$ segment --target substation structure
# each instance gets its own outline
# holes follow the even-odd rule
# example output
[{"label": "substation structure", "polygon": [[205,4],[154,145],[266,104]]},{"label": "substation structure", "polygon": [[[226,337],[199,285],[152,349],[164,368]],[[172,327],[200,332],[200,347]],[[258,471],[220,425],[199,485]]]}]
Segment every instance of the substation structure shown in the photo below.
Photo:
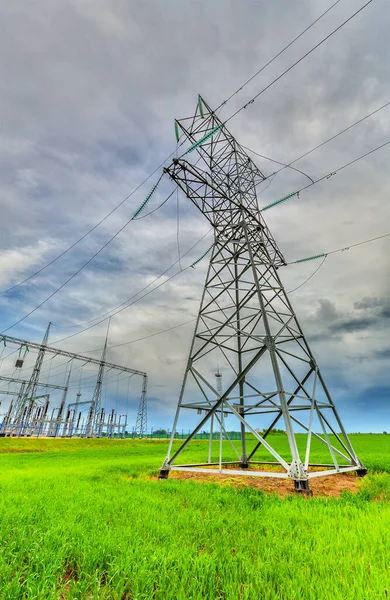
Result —
[{"label": "substation structure", "polygon": [[[128,424],[128,414],[118,414],[114,408],[107,412],[102,405],[102,390],[108,372],[114,372],[118,378],[122,374],[128,377],[135,375],[142,378],[142,386],[135,432],[138,437],[143,437],[147,428],[147,373],[106,361],[107,343],[106,337],[101,358],[97,359],[48,346],[50,323],[41,344],[0,334],[0,344],[3,343],[3,353],[5,348],[16,348],[15,352],[10,353],[15,361],[13,374],[7,376],[0,373],[0,407],[4,396],[10,396],[8,407],[0,419],[0,436],[89,437],[124,437]],[[94,365],[98,367],[96,381],[93,392],[88,393],[88,399],[81,392],[81,382],[77,385],[70,386],[73,365],[81,363],[81,370],[87,365]],[[49,361],[58,356],[67,358],[63,384],[51,383],[41,373],[45,355],[49,355]],[[28,379],[21,377],[27,353],[33,350],[38,351],[31,375]],[[69,398],[73,387],[78,390],[74,398]],[[53,401],[51,396],[55,391],[60,397]],[[1,359],[1,364],[8,356]],[[52,376],[58,380],[58,376]]]},{"label": "substation structure", "polygon": [[[257,188],[267,179],[205,101],[199,96],[194,116],[176,121],[177,138],[190,145],[164,171],[203,214],[214,229],[214,242],[199,311],[179,399],[167,456],[160,471],[160,478],[167,478],[171,470],[287,478],[292,480],[297,491],[310,493],[309,482],[311,478],[351,471],[363,476],[367,471],[356,454],[345,430],[320,370],[280,278],[279,270],[287,264],[258,207]],[[205,459],[196,464],[184,458],[194,436],[207,428],[220,430],[220,439],[205,446]],[[191,408],[198,417],[198,424],[178,448],[173,446],[175,433],[183,411]],[[231,432],[236,422],[241,431],[240,448],[229,439],[224,422],[227,416]],[[284,450],[269,434],[278,426],[286,432]],[[313,460],[313,447],[329,457],[324,463]],[[223,375],[223,385],[215,385],[214,376],[216,364]]]}]

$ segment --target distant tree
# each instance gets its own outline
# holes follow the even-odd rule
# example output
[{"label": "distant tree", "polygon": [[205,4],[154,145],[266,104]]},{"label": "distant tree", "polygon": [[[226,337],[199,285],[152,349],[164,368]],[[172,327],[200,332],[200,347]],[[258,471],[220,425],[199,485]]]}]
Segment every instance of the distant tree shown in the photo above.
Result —
[{"label": "distant tree", "polygon": [[387,431],[383,431],[383,434],[386,435],[387,435]]},{"label": "distant tree", "polygon": [[167,430],[163,429],[157,429],[153,431],[153,435],[167,435]]}]

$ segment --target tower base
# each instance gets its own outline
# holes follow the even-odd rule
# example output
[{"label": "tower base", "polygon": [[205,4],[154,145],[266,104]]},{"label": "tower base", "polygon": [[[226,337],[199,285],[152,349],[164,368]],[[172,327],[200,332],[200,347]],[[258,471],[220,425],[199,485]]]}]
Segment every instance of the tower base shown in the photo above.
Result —
[{"label": "tower base", "polygon": [[358,477],[362,477],[366,476],[368,472],[366,468],[361,468],[356,471],[356,473]]},{"label": "tower base", "polygon": [[159,480],[163,480],[168,479],[169,473],[170,470],[168,469],[163,468],[161,469],[160,469],[158,478]]},{"label": "tower base", "polygon": [[312,496],[313,494],[309,486],[309,481],[307,480],[294,480],[294,490],[295,492],[305,496]]}]

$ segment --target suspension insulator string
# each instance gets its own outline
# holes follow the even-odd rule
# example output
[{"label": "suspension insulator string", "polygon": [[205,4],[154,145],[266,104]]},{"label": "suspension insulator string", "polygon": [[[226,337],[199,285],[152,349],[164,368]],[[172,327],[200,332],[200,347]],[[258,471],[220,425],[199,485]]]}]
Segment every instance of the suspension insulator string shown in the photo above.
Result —
[{"label": "suspension insulator string", "polygon": [[164,172],[163,171],[160,177],[149,193],[146,197],[145,199],[134,213],[133,215],[133,219],[137,217],[143,210],[146,206],[149,201],[156,190],[158,186],[161,181],[164,174]]}]

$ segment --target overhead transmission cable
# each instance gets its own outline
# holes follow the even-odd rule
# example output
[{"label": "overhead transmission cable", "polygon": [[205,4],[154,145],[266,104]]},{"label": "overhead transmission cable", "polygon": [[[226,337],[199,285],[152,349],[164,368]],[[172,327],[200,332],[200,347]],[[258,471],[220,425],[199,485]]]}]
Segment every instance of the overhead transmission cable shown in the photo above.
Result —
[{"label": "overhead transmission cable", "polygon": [[[0,292],[0,295],[11,291],[35,277],[45,270],[66,254],[77,245],[105,221],[129,199],[143,185],[164,165],[167,160],[177,153],[177,148],[157,167],[129,194],[97,223],[82,236],[61,253],[35,272],[23,280]],[[242,89],[270,64],[296,41],[335,6],[341,1],[338,0],[323,13],[312,23],[284,48],[270,61],[259,70],[225,101],[221,104],[218,108],[225,104],[237,93]],[[356,15],[352,15],[349,20]],[[229,120],[235,115],[233,115],[227,120]]]},{"label": "overhead transmission cable", "polygon": [[[294,192],[262,208],[263,211],[282,203],[294,196],[297,196],[301,192],[320,182],[333,176],[342,170],[348,167],[380,149],[390,144],[390,139],[387,142],[373,149],[329,173],[316,180]],[[67,280],[39,305],[18,321],[3,332],[4,333],[24,320],[37,310],[59,291],[96,257],[103,249],[124,230],[130,222],[137,217],[133,217],[127,221],[117,233],[113,235],[107,243],[103,246]],[[349,129],[390,104],[390,103],[386,103],[386,104],[355,123],[318,146],[319,147],[323,145]],[[147,216],[163,206],[170,198],[173,194],[175,190],[173,190],[169,196],[155,209],[146,215]],[[305,156],[316,149],[317,147],[306,153]],[[180,254],[179,259],[174,264],[180,263]],[[137,215],[140,209],[134,214]],[[118,311],[112,314],[115,314],[122,311]],[[199,261],[204,257],[202,256],[199,260]],[[209,250],[205,253],[207,254]],[[162,276],[161,274],[158,278]]]},{"label": "overhead transmission cable", "polygon": [[[65,250],[37,271],[18,283],[0,292],[0,294],[4,294],[25,283],[39,274],[53,264],[77,245],[98,227],[117,210],[157,172],[165,163],[170,158],[178,151],[176,149],[166,157],[163,162],[158,165],[139,185],[97,223]],[[227,99],[220,104],[217,110],[227,103],[232,97],[238,93],[251,81],[275,60],[296,41],[313,26],[335,6],[341,1],[337,0],[323,13],[297,36],[276,55],[250,78],[237,90]],[[349,18],[305,55],[296,63],[289,67],[289,71],[304,58],[355,16],[369,4],[373,1],[371,0],[368,2],[351,16]],[[229,117],[228,121],[255,99],[276,81],[276,80],[260,92],[248,103],[235,113]],[[278,77],[279,80],[287,71]]]},{"label": "overhead transmission cable", "polygon": [[315,269],[313,273],[299,285],[285,293],[290,294],[296,291],[301,288],[312,279],[321,268],[323,265],[327,257],[326,253],[324,256],[323,254],[323,259],[319,266]]},{"label": "overhead transmission cable", "polygon": [[330,251],[303,258],[293,261],[287,262],[286,265],[298,264],[309,261],[314,260],[334,254],[347,251],[353,248],[377,241],[385,238],[390,237],[390,232],[382,235],[367,239],[348,246],[343,247]]},{"label": "overhead transmission cable", "polygon": [[365,4],[356,11],[336,28],[290,66],[271,82],[259,92],[254,96],[240,108],[236,110],[233,114],[228,117],[224,124],[228,123],[234,117],[243,110],[247,108],[251,104],[253,104],[256,99],[266,91],[307,57],[349,22],[369,5],[374,0],[368,0]]},{"label": "overhead transmission cable", "polygon": [[[295,288],[287,292],[288,294],[294,292],[308,282],[318,271],[323,265],[328,255],[334,254],[340,252],[344,252],[350,249],[382,239],[390,237],[390,233],[385,234],[372,238],[344,247],[324,253],[323,253],[310,257],[293,261],[286,263],[286,267],[288,265],[306,262],[310,260],[314,260],[318,258],[322,258],[324,259],[316,270],[301,284]],[[197,319],[195,318],[179,324],[151,334],[122,343],[109,346],[108,349],[115,348],[123,346],[145,340],[170,331],[193,322]],[[101,351],[101,347],[91,350],[84,350],[83,353],[86,354]],[[199,259],[195,262],[197,263],[202,259]]]},{"label": "overhead transmission cable", "polygon": [[[297,65],[333,35],[338,31],[373,1],[369,0],[365,4],[323,39],[298,60],[258,93],[248,102],[229,117],[225,123],[225,124],[250,104],[252,104],[255,100],[258,97]],[[8,331],[27,318],[37,310],[64,287],[68,283],[106,247],[107,243],[77,271],[56,290],[41,303],[31,311],[8,328],[4,330],[4,332]],[[145,181],[147,181],[153,173],[160,169],[164,164],[176,151],[176,150],[170,154],[154,171]],[[195,148],[201,142],[199,141],[188,149],[186,153]],[[129,196],[124,199],[118,207],[126,201],[136,190],[134,190]],[[112,239],[117,235],[125,228],[126,224]],[[314,184],[312,183],[302,189],[309,187]],[[101,222],[106,219],[109,215],[108,214]],[[70,248],[62,254],[63,256]],[[91,231],[99,225],[97,224]],[[212,132],[207,135],[211,136]],[[72,247],[78,243],[77,241]],[[51,263],[55,262],[55,258]],[[143,184],[140,184],[137,189]],[[110,215],[115,210],[114,208]],[[38,272],[41,272],[45,267]],[[16,285],[21,285],[21,282]],[[80,241],[84,238],[80,238]],[[109,240],[109,243],[113,240]],[[17,286],[13,286],[13,289]],[[30,278],[34,276],[33,274]],[[84,237],[86,237],[87,233]]]},{"label": "overhead transmission cable", "polygon": [[[79,331],[51,343],[56,344],[76,336],[96,326],[105,321],[109,318],[121,312],[127,308],[138,302],[164,285],[176,277],[181,273],[196,265],[200,259],[197,260],[181,270],[178,271],[172,275],[155,287],[148,291],[140,297],[136,298],[140,292],[129,299],[126,303],[122,303],[122,307],[106,316],[95,323]],[[207,231],[198,242],[183,254],[182,257],[189,253],[196,245],[211,232]],[[210,248],[200,257],[203,258],[210,250]],[[163,276],[159,275],[155,281]],[[145,289],[152,284],[148,284],[144,289]],[[172,266],[165,271],[166,273]],[[177,260],[174,264],[178,262]]]},{"label": "overhead transmission cable", "polygon": [[82,236],[78,239],[66,249],[34,273],[16,284],[0,292],[0,296],[16,288],[30,280],[45,270],[65,255],[82,241],[103,223],[127,201],[131,197],[158,171],[163,167],[167,160],[168,160],[173,156],[176,151],[176,149],[171,153],[138,185],[109,212],[98,222],[92,227]]},{"label": "overhead transmission cable", "polygon": [[[287,294],[290,294],[298,290],[311,280],[321,268],[329,255],[350,250],[350,249],[382,239],[390,237],[390,233],[386,233],[386,234],[365,240],[334,250],[297,260],[293,261],[287,262],[285,266],[307,262],[321,258],[323,258],[320,264],[311,275],[298,286],[288,291]],[[139,342],[165,333],[196,321],[196,318],[191,319],[173,326],[145,336],[110,346],[106,349],[112,349]],[[102,347],[91,350],[84,350],[80,353],[87,354],[97,352],[101,352]],[[56,366],[57,368],[66,364],[71,361],[67,361]],[[63,373],[57,373],[54,377],[58,377]],[[84,366],[84,363],[78,367],[76,369]],[[46,370],[41,372],[42,374],[46,372]],[[51,359],[47,359],[45,363]],[[17,350],[11,353],[14,354]]]},{"label": "overhead transmission cable", "polygon": [[285,202],[294,196],[298,197],[301,192],[326,179],[329,179],[344,169],[356,163],[366,157],[377,151],[390,144],[390,139],[384,143],[380,145],[351,161],[345,164],[331,172],[315,180],[311,183],[271,203],[262,208],[261,211],[265,211]]},{"label": "overhead transmission cable", "polygon": [[[99,315],[90,320],[84,321],[84,325],[89,324],[104,317],[108,316],[118,309],[126,305],[146,290],[172,269],[172,268],[178,264],[180,265],[180,271],[183,270],[180,264],[179,258],[166,269],[157,276],[150,282],[133,295],[122,302],[118,305]],[[201,238],[180,256],[180,260],[181,259],[191,252],[212,230],[210,228]],[[80,327],[80,323],[73,326],[66,326],[69,327]]]},{"label": "overhead transmission cable", "polygon": [[291,166],[313,152],[327,144],[346,132],[350,130],[357,125],[363,122],[367,119],[390,105],[390,102],[387,102],[380,107],[371,112],[337,133],[328,138],[287,164],[272,159],[259,153],[248,147],[242,144],[241,145],[242,147],[255,155],[272,162],[282,165],[282,168],[278,170],[274,173],[275,175],[281,172],[286,168],[291,168],[296,170],[306,176],[310,178],[313,183],[315,181],[304,172]]},{"label": "overhead transmission cable", "polygon": [[[373,242],[390,236],[390,232],[381,236],[379,236],[338,249],[312,257],[286,263],[288,265],[305,262],[311,260],[322,257],[323,259],[319,266],[315,270],[305,281],[298,286],[285,293],[289,294],[295,292],[306,284],[320,270],[329,254],[330,255],[339,252],[343,252],[361,245]],[[108,349],[116,348],[135,343],[157,336],[191,323],[195,322],[197,318],[193,318],[182,323],[176,325],[145,336],[110,346]],[[101,351],[101,347],[91,350],[84,350],[82,354],[86,354]]]},{"label": "overhead transmission cable", "polygon": [[328,13],[342,0],[336,0],[331,6],[316,19],[299,34],[281,50],[270,60],[264,65],[253,75],[243,84],[225,100],[220,104],[216,110],[220,109],[224,106],[236,95],[240,92],[254,79],[261,73],[270,65],[289,48],[309,30]]},{"label": "overhead transmission cable", "polygon": [[[152,281],[141,289],[138,292],[115,307],[112,308],[108,311],[89,320],[84,322],[84,324],[92,323],[97,320],[107,315],[126,304],[156,282],[159,279],[163,276],[172,268],[177,264],[179,264],[179,269],[182,271],[181,258],[185,256],[203,240],[208,234],[212,230],[207,230],[209,231],[203,236],[181,256],[179,244],[178,242],[178,259]],[[80,323],[75,325],[70,325],[61,327],[56,325],[56,327],[62,329],[67,328],[80,327]],[[177,195],[178,193],[178,186],[176,186]],[[165,203],[168,199],[166,199],[160,207]],[[194,164],[196,165],[200,159]],[[147,215],[152,214],[153,211]],[[177,200],[178,202],[178,195]]]},{"label": "overhead transmission cable", "polygon": [[[112,312],[128,303],[135,298],[149,287],[159,279],[165,274],[180,261],[177,260],[169,266],[164,272],[159,275],[151,282],[145,286],[135,294],[123,302],[119,305],[111,309],[107,312],[95,318],[90,321],[86,321],[84,324],[90,323],[107,315],[109,319]],[[211,231],[210,228],[202,237],[181,256],[182,259],[185,256],[197,246]],[[56,366],[57,369],[70,361],[67,361]],[[192,266],[196,264],[201,260],[198,259],[188,266]],[[20,371],[30,370],[30,367],[26,367]],[[207,252],[202,254],[201,259],[205,256],[210,249],[210,247]],[[53,344],[57,343],[64,340],[58,340],[53,342]],[[43,364],[49,360],[51,359],[47,359],[43,361]],[[18,350],[14,350],[11,354],[14,354]],[[153,288],[150,293],[152,292],[158,288]],[[98,323],[101,323],[107,319],[104,319]],[[99,324],[96,323],[90,327]],[[80,327],[80,323],[76,326]],[[74,335],[79,335],[76,332]],[[84,330],[78,332],[82,333]],[[133,304],[132,302],[129,306]],[[43,373],[47,371],[42,371]]]},{"label": "overhead transmission cable", "polygon": [[[138,216],[145,206],[154,192],[159,182],[161,181],[163,174],[162,174],[156,185],[152,189],[145,200],[135,212],[131,218],[102,246],[85,262],[76,271],[41,302],[17,321],[4,330],[2,333],[6,332],[18,325],[38,310],[60,291],[82,271],[86,267],[129,225],[130,222],[143,218]],[[148,216],[163,206],[170,198],[174,194],[174,189],[169,196],[155,209],[146,215],[143,216]]]},{"label": "overhead transmission cable", "polygon": [[[296,191],[289,194],[263,207],[262,211],[265,211],[278,205],[286,201],[295,196],[299,196],[301,192],[326,179],[330,178],[339,172],[384,147],[390,144],[390,139],[388,141],[371,150],[331,172],[321,177]],[[86,266],[97,256],[111,240],[108,241],[100,250],[65,282],[39,305],[11,326],[4,330],[3,333],[4,333],[23,321],[37,310],[59,291]],[[105,320],[104,318],[103,321],[99,321],[93,325],[82,330],[81,333]],[[112,239],[121,232],[130,221],[127,222],[115,235]],[[113,315],[117,314],[126,308],[125,307],[113,313]],[[62,341],[70,337],[74,337],[77,333],[74,334],[56,342]],[[166,282],[176,276],[180,271],[177,274],[169,278]],[[141,299],[150,293],[150,292],[141,297]],[[155,288],[158,289],[161,285],[161,284]]]}]

